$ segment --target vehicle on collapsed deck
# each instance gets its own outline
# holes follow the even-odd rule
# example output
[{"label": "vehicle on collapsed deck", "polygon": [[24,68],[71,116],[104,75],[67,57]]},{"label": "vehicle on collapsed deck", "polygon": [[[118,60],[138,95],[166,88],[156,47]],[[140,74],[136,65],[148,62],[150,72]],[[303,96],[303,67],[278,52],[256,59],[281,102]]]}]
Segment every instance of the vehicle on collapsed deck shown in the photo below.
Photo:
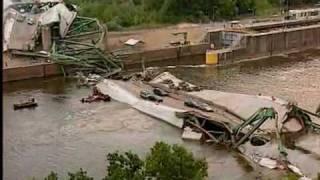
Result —
[{"label": "vehicle on collapsed deck", "polygon": [[186,106],[194,108],[199,109],[206,112],[213,112],[213,110],[208,104],[201,102],[199,102],[190,98],[188,99],[183,103],[186,105]]},{"label": "vehicle on collapsed deck", "polygon": [[163,102],[163,99],[160,97],[156,95],[151,92],[146,90],[142,90],[140,93],[140,97],[147,100],[158,102]]},{"label": "vehicle on collapsed deck", "polygon": [[37,107],[38,105],[34,98],[29,99],[28,101],[16,104],[13,105],[14,110],[16,110],[26,108]]},{"label": "vehicle on collapsed deck", "polygon": [[159,88],[154,88],[153,91],[153,93],[159,96],[168,96],[169,94],[169,93]]}]

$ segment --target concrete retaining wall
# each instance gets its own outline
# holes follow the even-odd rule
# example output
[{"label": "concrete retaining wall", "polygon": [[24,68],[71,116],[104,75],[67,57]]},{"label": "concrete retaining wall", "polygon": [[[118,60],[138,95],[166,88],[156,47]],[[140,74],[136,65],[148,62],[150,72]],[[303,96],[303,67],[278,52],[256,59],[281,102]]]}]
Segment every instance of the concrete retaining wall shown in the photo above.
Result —
[{"label": "concrete retaining wall", "polygon": [[40,65],[35,65],[22,67],[10,68],[3,69],[3,82],[7,82],[12,81],[27,79],[39,77],[46,77],[56,75],[62,74],[61,73],[59,66],[55,64],[38,64]]},{"label": "concrete retaining wall", "polygon": [[[264,33],[252,34],[248,34],[244,35],[245,41],[241,41],[240,48],[229,48],[223,49],[223,46],[221,36],[221,31],[209,32],[207,41],[202,44],[185,46],[183,47],[172,47],[168,48],[143,52],[137,52],[124,55],[123,60],[126,69],[137,68],[142,68],[142,61],[146,67],[155,66],[182,65],[192,65],[205,64],[205,54],[211,43],[215,43],[215,48],[218,55],[218,64],[227,64],[243,60],[267,57],[283,53],[294,51],[298,51],[318,47],[320,46],[320,25],[311,25],[311,26],[295,28]],[[59,66],[54,64],[40,64],[31,66],[3,69],[3,82],[26,79],[37,77],[44,77],[61,74]]]},{"label": "concrete retaining wall", "polygon": [[141,68],[143,61],[146,67],[153,66],[166,66],[171,65],[194,64],[201,64],[205,63],[205,51],[209,48],[209,44],[200,44],[198,45],[193,45],[181,47],[175,47],[164,49],[155,50],[137,53],[125,54],[123,59],[126,69],[135,68]]},{"label": "concrete retaining wall", "polygon": [[273,32],[254,34],[247,34],[245,38],[246,38],[246,44],[242,48],[234,49],[230,48],[217,51],[219,55],[219,64],[226,64],[239,61],[241,60],[257,58],[266,57],[288,52],[306,50],[306,49],[315,48],[320,46],[320,26],[318,25],[308,27],[289,29],[282,31]]}]

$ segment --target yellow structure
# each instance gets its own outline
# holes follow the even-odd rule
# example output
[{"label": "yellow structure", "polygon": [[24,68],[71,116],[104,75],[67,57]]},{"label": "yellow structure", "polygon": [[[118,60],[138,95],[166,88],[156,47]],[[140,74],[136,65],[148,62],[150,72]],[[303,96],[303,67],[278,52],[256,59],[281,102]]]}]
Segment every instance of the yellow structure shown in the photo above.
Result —
[{"label": "yellow structure", "polygon": [[216,51],[212,50],[207,50],[206,55],[206,64],[210,65],[214,64],[218,64],[218,53],[217,55]]}]

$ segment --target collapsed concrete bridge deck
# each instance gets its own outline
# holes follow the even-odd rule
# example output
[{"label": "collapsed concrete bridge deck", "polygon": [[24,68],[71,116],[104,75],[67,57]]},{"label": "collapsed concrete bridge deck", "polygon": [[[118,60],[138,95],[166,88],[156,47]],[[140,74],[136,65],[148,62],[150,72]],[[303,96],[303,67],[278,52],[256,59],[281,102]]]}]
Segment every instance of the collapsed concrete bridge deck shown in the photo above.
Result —
[{"label": "collapsed concrete bridge deck", "polygon": [[[297,106],[275,97],[248,95],[221,92],[210,90],[203,90],[191,92],[183,92],[179,90],[171,90],[164,84],[160,85],[162,81],[169,78],[175,83],[179,84],[180,80],[167,73],[163,73],[148,83],[137,81],[132,81],[126,82],[115,80],[105,80],[97,85],[98,89],[103,93],[110,95],[113,99],[130,105],[139,111],[166,122],[180,129],[184,129],[182,138],[203,139],[207,142],[221,143],[233,147],[238,151],[246,158],[263,166],[273,169],[288,169],[301,176],[305,175],[298,169],[302,167],[288,152],[293,154],[296,152],[287,149],[281,137],[285,134],[298,134],[310,130],[315,132],[319,131],[320,116],[313,113],[305,114],[301,112]],[[163,102],[159,103],[152,102],[139,98],[139,94],[143,90],[151,91],[154,88],[162,88],[170,94],[168,97],[163,97]],[[186,106],[185,101],[190,98],[196,101],[202,101],[209,104],[214,110],[209,112]],[[275,114],[271,114],[267,111],[263,114],[261,113],[263,109],[268,110],[266,107],[274,109]],[[301,120],[301,116],[306,116],[310,119]],[[233,135],[236,133],[243,134],[239,137]],[[311,159],[315,164],[317,160]],[[203,133],[203,135],[198,136],[199,133]]]}]

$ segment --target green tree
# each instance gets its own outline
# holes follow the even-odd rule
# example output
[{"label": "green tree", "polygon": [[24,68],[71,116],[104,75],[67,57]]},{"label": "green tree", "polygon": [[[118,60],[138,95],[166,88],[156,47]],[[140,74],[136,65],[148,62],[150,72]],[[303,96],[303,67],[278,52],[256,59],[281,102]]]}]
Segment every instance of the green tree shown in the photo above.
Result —
[{"label": "green tree", "polygon": [[137,155],[130,152],[127,152],[123,154],[116,153],[108,154],[107,159],[109,160],[108,173],[104,180],[128,179],[139,180],[143,179],[172,180],[187,180],[185,179],[201,180],[207,177],[207,165],[206,161],[202,159],[198,160],[193,157],[192,153],[188,152],[184,147],[177,145],[172,146],[162,142],[158,142],[151,148],[151,152],[147,156],[144,162]]},{"label": "green tree", "polygon": [[69,180],[93,180],[93,177],[91,177],[87,176],[87,172],[85,170],[84,172],[82,168],[80,168],[80,170],[74,173],[70,173],[70,172],[68,173],[69,177]]},{"label": "green tree", "polygon": [[127,152],[123,154],[118,153],[120,152],[116,152],[107,155],[107,160],[109,161],[109,165],[107,168],[107,175],[104,180],[116,180],[120,179],[127,180],[127,179],[138,180],[143,179],[144,175],[143,162],[139,157],[138,155],[134,154],[131,152]]},{"label": "green tree", "polygon": [[43,179],[46,180],[58,180],[58,176],[57,173],[56,173],[52,171],[51,171],[49,175]]},{"label": "green tree", "polygon": [[[84,171],[81,167],[80,170],[74,173],[70,173],[69,171],[68,176],[68,178],[66,179],[71,180],[93,180],[93,177],[90,177],[88,176],[86,171]],[[48,176],[43,179],[45,180],[58,180],[58,174],[52,171],[51,171],[49,175]]]},{"label": "green tree", "polygon": [[272,9],[272,4],[267,0],[254,0],[254,4],[255,10],[258,16],[259,15],[266,15],[270,14],[270,12]]},{"label": "green tree", "polygon": [[176,180],[182,180],[189,179],[200,180],[207,176],[207,163],[203,160],[198,160],[194,158],[192,153],[187,151],[184,147],[177,145],[171,146],[165,143],[161,142],[157,142],[151,150],[151,153],[147,155],[145,163],[146,173],[147,176],[155,178],[159,180],[165,180],[169,179]]},{"label": "green tree", "polygon": [[254,0],[237,0],[236,3],[236,5],[239,11],[239,14],[245,14],[250,13],[254,10],[255,6]]},{"label": "green tree", "polygon": [[291,173],[288,173],[284,176],[280,179],[282,180],[299,180],[300,177],[295,174],[290,172]]},{"label": "green tree", "polygon": [[235,16],[236,4],[237,3],[233,0],[219,0],[217,14],[218,17],[226,18],[230,18]]}]

